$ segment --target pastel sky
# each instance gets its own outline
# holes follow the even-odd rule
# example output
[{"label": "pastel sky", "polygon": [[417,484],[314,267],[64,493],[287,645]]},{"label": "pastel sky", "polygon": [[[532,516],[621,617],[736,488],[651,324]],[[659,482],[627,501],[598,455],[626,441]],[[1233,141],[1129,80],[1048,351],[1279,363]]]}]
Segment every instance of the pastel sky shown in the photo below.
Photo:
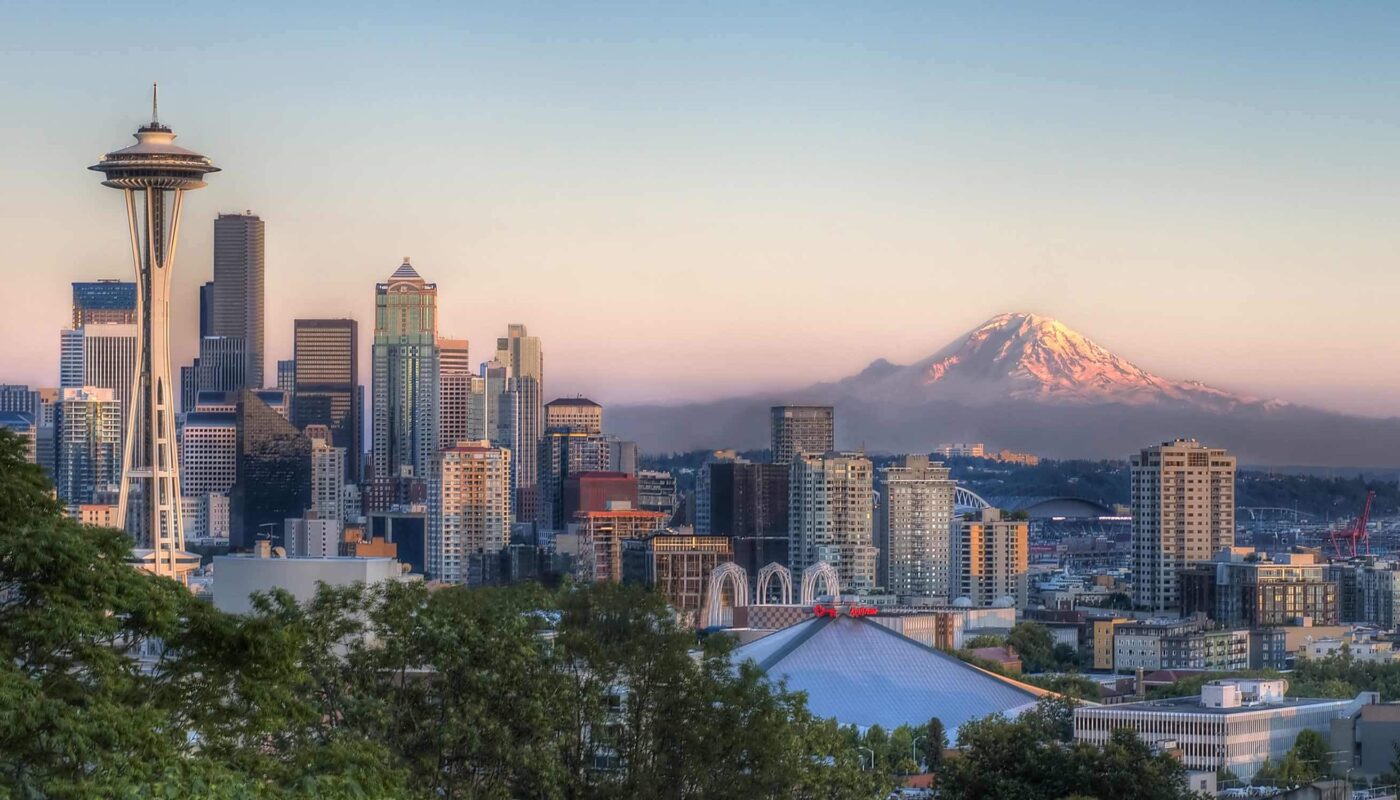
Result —
[{"label": "pastel sky", "polygon": [[7,3],[0,15],[0,268],[8,309],[0,319],[0,379],[53,385],[71,281],[130,275],[121,201],[86,168],[148,118],[149,83],[161,82],[161,119],[225,170],[189,199],[177,273],[176,366],[195,352],[195,288],[209,276],[213,214],[249,208],[267,219],[267,360],[289,357],[293,317],[351,315],[370,326],[374,286],[406,255],[440,289],[444,335],[469,337],[480,361],[508,322],[524,322],[545,341],[548,394],[585,393],[607,403],[709,397],[846,376],[878,357],[911,362],[1000,311],[1023,310],[1054,316],[1149,370],[1244,391],[1367,414],[1400,414],[1400,3],[1063,3],[805,2],[607,3]]}]

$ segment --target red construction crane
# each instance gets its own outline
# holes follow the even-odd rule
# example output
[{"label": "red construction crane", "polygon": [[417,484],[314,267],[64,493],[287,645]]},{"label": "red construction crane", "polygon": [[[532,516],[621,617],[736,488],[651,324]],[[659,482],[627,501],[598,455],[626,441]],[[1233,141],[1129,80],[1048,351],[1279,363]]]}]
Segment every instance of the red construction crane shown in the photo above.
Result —
[{"label": "red construction crane", "polygon": [[[1330,540],[1339,559],[1354,558],[1360,554],[1369,556],[1369,537],[1368,528],[1369,516],[1375,495],[1372,489],[1367,495],[1361,514],[1358,519],[1341,528],[1333,530],[1330,535]],[[1347,549],[1343,550],[1343,542],[1347,542]]]}]

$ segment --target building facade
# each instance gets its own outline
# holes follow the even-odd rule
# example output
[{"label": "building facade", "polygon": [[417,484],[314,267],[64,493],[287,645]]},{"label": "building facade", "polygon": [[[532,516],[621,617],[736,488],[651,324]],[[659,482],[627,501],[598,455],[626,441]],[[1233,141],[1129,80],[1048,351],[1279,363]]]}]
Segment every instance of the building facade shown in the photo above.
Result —
[{"label": "building facade", "polygon": [[294,321],[293,423],[303,429],[310,425],[323,425],[330,429],[333,446],[345,448],[345,479],[350,482],[360,481],[363,450],[363,404],[359,395],[358,323],[353,319],[298,319]]},{"label": "building facade", "polygon": [[474,443],[463,442],[444,448],[432,479],[428,517],[428,554],[427,573],[432,578],[450,583],[470,583],[471,557],[497,556],[509,541],[512,520],[509,495],[510,451],[482,441]]},{"label": "building facade", "polygon": [[656,512],[620,507],[603,511],[579,512],[574,520],[578,523],[578,577],[585,581],[618,583],[622,581],[623,557],[623,543],[630,540],[644,539],[662,530],[666,521],[663,514]]},{"label": "building facade", "polygon": [[243,214],[218,214],[214,224],[214,303],[212,325],[213,335],[241,339],[243,343],[243,383],[227,389],[263,388],[265,352],[264,319],[265,222],[248,211]]},{"label": "building facade", "polygon": [[1236,459],[1221,449],[1207,447],[1194,440],[1176,440],[1143,449],[1131,459],[1132,555],[1135,605],[1155,611],[1175,610],[1180,607],[1179,574],[1185,567],[1210,559],[1220,548],[1233,546],[1235,527],[1235,483]]},{"label": "building facade", "polygon": [[544,430],[543,391],[543,354],[540,338],[529,335],[524,324],[509,324],[506,336],[498,338],[494,361],[501,369],[500,419],[497,432],[501,446],[507,446],[514,455],[512,489],[515,495],[513,510],[516,519],[536,519],[540,513],[539,480],[539,450]]},{"label": "building facade", "polygon": [[830,406],[775,406],[770,409],[771,457],[774,464],[791,464],[799,454],[823,454],[834,450],[834,408]]},{"label": "building facade", "polygon": [[137,288],[135,283],[118,280],[99,280],[87,282],[72,282],[72,317],[71,326],[76,329],[91,324],[117,324],[136,325],[136,314]]},{"label": "building facade", "polygon": [[115,500],[121,482],[122,440],[121,406],[111,389],[94,387],[63,388],[55,416],[56,442],[56,461],[55,488],[61,501],[74,510],[81,505]]},{"label": "building facade", "polygon": [[586,398],[558,398],[547,403],[544,408],[545,418],[544,423],[546,431],[560,430],[594,434],[601,434],[603,430],[602,424],[603,410],[601,405]]},{"label": "building facade", "polygon": [[985,507],[972,518],[957,522],[957,542],[955,554],[956,597],[968,597],[975,606],[990,606],[1010,598],[1016,608],[1026,608],[1028,599],[1029,546],[1029,521],[1003,519],[1001,510]]},{"label": "building facade", "polygon": [[373,470],[372,507],[382,510],[425,493],[426,483],[438,451],[438,416],[437,285],[425,282],[406,259],[386,281],[376,286],[376,317],[373,350]]},{"label": "building facade", "polygon": [[230,495],[230,547],[235,550],[250,550],[257,541],[265,539],[277,546],[284,546],[284,520],[303,517],[311,502],[311,441],[299,430],[259,397],[260,393],[245,389],[240,393],[236,411],[237,441],[236,481]]},{"label": "building facade", "polygon": [[947,467],[924,456],[906,456],[900,463],[880,470],[882,497],[876,543],[880,550],[877,582],[889,592],[901,597],[954,597],[954,552],[951,541],[955,487]]},{"label": "building facade", "polygon": [[623,582],[638,583],[655,588],[678,613],[683,623],[690,627],[700,627],[704,622],[711,573],[720,565],[733,559],[732,543],[727,537],[684,535],[661,533],[643,538],[623,542]]},{"label": "building facade", "polygon": [[439,443],[442,448],[450,447],[459,442],[478,441],[484,436],[472,436],[471,411],[471,397],[473,382],[477,379],[470,367],[469,340],[438,338],[439,368]]},{"label": "building facade", "polygon": [[853,453],[796,454],[791,465],[789,499],[790,563],[795,577],[818,562],[828,563],[838,571],[841,591],[867,591],[876,585],[876,549],[873,534],[873,505],[872,464],[865,456]]},{"label": "building facade", "polygon": [[1326,567],[1313,554],[1280,554],[1271,558],[1250,548],[1230,548],[1219,551],[1213,560],[1186,567],[1179,576],[1183,614],[1204,613],[1220,624],[1228,626],[1267,627],[1299,624],[1305,620],[1314,625],[1337,625],[1340,618],[1337,582],[1326,579]]}]

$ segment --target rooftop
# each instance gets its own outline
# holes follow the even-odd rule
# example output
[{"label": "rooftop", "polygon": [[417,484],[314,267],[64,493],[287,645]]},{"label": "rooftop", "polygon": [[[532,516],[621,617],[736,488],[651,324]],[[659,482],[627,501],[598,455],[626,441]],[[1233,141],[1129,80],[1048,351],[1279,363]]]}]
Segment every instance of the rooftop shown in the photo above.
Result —
[{"label": "rooftop", "polygon": [[577,397],[575,398],[558,398],[547,403],[546,406],[568,406],[591,407],[601,407],[599,403],[583,397]]},{"label": "rooftop", "polygon": [[[1295,698],[1289,697],[1278,700],[1228,707],[1212,707],[1203,705],[1199,696],[1181,697],[1121,704],[1102,707],[1115,711],[1127,711],[1143,713],[1195,713],[1217,715],[1228,715],[1301,708],[1312,706],[1331,704],[1350,704],[1352,699],[1322,698]],[[1086,709],[1092,711],[1101,709]]]},{"label": "rooftop", "polygon": [[785,680],[789,689],[805,692],[813,714],[864,727],[878,724],[889,730],[902,724],[921,725],[934,715],[943,720],[951,739],[962,724],[997,712],[1013,716],[1032,706],[1047,692],[978,668],[907,637],[866,618],[838,617],[813,618],[737,648],[732,656],[736,663],[751,659],[774,680]]}]

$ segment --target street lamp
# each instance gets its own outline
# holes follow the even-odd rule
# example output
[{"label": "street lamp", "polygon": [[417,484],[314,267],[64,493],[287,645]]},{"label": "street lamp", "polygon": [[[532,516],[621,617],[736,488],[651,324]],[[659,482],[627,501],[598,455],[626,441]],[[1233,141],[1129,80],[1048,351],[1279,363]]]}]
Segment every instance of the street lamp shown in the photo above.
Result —
[{"label": "street lamp", "polygon": [[920,740],[927,740],[928,736],[916,736],[911,744],[911,754],[917,768],[920,763],[918,756],[917,745]]},{"label": "street lamp", "polygon": [[[872,749],[865,747],[858,747],[858,751],[867,752],[870,754],[870,770],[873,770],[875,755],[874,751]],[[864,757],[862,756],[861,760],[863,772],[865,771],[864,762]]]}]

